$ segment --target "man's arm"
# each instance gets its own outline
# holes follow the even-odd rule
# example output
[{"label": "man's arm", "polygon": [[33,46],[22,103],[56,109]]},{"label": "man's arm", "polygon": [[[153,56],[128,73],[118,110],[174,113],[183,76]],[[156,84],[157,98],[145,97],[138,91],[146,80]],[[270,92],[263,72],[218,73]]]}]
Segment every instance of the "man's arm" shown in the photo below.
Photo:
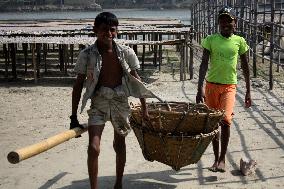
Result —
[{"label": "man's arm", "polygon": [[[140,98],[140,100],[143,112],[143,116],[144,118],[148,118],[149,117],[148,112],[147,105],[146,107],[146,102],[145,98]],[[130,73],[132,75],[136,78],[141,81],[141,79],[138,74],[136,70],[131,70]]]},{"label": "man's arm", "polygon": [[208,64],[210,55],[210,51],[204,48],[203,51],[202,60],[199,71],[199,75],[198,86],[196,98],[196,103],[204,102],[204,91],[203,87],[204,81],[206,74],[206,73],[208,69]]},{"label": "man's arm", "polygon": [[241,63],[241,67],[243,71],[244,79],[245,77],[246,88],[245,103],[245,107],[247,108],[251,106],[251,102],[250,85],[250,76],[248,60],[248,56],[247,52],[245,53],[241,55],[240,54]]}]

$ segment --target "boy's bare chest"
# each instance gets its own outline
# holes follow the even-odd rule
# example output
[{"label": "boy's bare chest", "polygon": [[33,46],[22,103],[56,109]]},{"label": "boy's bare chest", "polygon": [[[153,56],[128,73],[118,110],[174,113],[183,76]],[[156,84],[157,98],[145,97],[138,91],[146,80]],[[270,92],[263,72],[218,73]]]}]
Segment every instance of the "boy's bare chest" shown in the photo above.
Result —
[{"label": "boy's bare chest", "polygon": [[113,53],[107,53],[109,54],[104,54],[102,57],[102,70],[100,71],[116,72],[120,72],[122,71],[122,67],[120,63],[119,62],[117,55]]}]

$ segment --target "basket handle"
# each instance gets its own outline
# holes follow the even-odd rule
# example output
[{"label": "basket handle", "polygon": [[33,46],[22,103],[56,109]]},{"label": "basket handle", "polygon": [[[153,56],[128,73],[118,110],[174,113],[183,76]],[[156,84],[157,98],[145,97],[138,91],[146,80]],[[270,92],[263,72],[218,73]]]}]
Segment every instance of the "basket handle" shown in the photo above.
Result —
[{"label": "basket handle", "polygon": [[[176,126],[173,131],[174,134],[178,128],[183,120],[186,116],[188,114],[192,112],[194,112],[199,108],[205,109],[207,114],[207,119],[208,121],[208,117],[210,112],[209,108],[206,104],[200,103],[195,105],[186,112],[183,112],[183,114],[179,122]],[[209,127],[206,125],[208,124],[206,120],[206,123],[205,128]]]},{"label": "basket handle", "polygon": [[210,111],[209,107],[205,104],[203,103],[199,103],[195,105],[186,112],[194,112],[198,109],[204,109],[206,112],[207,113],[211,112]]}]

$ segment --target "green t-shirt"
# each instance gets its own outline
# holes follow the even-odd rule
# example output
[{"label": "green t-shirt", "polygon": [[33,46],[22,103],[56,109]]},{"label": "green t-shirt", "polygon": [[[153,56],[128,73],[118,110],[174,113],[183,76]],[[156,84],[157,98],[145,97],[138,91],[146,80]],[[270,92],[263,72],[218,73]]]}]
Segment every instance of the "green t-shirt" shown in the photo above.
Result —
[{"label": "green t-shirt", "polygon": [[208,73],[206,79],[207,81],[212,82],[224,84],[237,84],[237,68],[238,56],[244,54],[249,48],[244,38],[234,34],[228,38],[223,37],[221,34],[218,33],[207,36],[205,39],[203,39],[201,43],[202,47],[210,51],[210,61]]}]

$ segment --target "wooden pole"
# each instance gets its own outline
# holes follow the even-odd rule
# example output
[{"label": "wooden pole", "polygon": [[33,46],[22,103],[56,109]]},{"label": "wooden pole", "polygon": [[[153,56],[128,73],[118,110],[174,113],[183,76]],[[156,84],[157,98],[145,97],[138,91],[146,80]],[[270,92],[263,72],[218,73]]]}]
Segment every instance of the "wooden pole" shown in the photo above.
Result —
[{"label": "wooden pole", "polygon": [[40,64],[41,58],[41,43],[36,43],[36,66],[37,78],[40,78],[40,69],[41,65],[40,67],[41,62]]},{"label": "wooden pole", "polygon": [[3,51],[4,55],[5,59],[4,57],[5,61],[5,78],[8,78],[8,71],[9,63],[8,59],[9,55],[9,52],[7,48],[6,44],[3,44]]},{"label": "wooden pole", "polygon": [[13,164],[19,163],[21,161],[29,158],[39,154],[52,148],[75,137],[80,135],[86,131],[87,131],[87,128],[83,129],[76,127],[76,128],[62,132],[62,133],[56,135],[42,141],[38,143],[19,149],[10,152],[7,157],[8,161]]},{"label": "wooden pole", "polygon": [[254,25],[253,40],[253,76],[256,77],[257,77],[257,66],[256,59],[257,47],[256,49],[257,45],[257,22],[258,6],[258,1],[256,0],[254,3]]},{"label": "wooden pole", "polygon": [[[161,71],[162,59],[162,45],[159,45],[158,52],[159,50],[159,71]],[[162,34],[159,34],[158,36],[158,40],[160,41],[164,40],[162,38]]]},{"label": "wooden pole", "polygon": [[273,23],[274,23],[275,0],[271,0],[271,27],[270,44],[270,58],[269,75],[269,89],[272,90],[273,88],[273,55],[274,51],[273,53],[274,47],[274,27]]},{"label": "wooden pole", "polygon": [[193,69],[193,63],[194,65],[193,60],[193,36],[194,34],[192,33],[192,29],[191,27],[190,40],[190,51],[189,70],[190,79],[193,79],[194,72]]},{"label": "wooden pole", "polygon": [[38,79],[36,70],[37,70],[36,60],[35,53],[35,46],[36,46],[34,42],[32,45],[31,43],[32,53],[32,60],[34,71],[34,82],[37,83],[37,79]]},{"label": "wooden pole", "polygon": [[43,52],[44,66],[45,73],[47,73],[47,56],[48,46],[46,45],[49,45],[44,43],[43,46]]},{"label": "wooden pole", "polygon": [[10,55],[12,66],[12,74],[14,79],[17,79],[16,64],[16,48],[14,43],[9,43]]},{"label": "wooden pole", "polygon": [[25,64],[24,62],[25,66],[25,74],[27,74],[27,63],[28,49],[28,43],[23,43],[22,45],[24,56],[24,60]]},{"label": "wooden pole", "polygon": [[[142,71],[144,71],[145,57],[145,45],[143,45],[142,58]],[[143,41],[145,41],[145,34],[143,34]]]}]

